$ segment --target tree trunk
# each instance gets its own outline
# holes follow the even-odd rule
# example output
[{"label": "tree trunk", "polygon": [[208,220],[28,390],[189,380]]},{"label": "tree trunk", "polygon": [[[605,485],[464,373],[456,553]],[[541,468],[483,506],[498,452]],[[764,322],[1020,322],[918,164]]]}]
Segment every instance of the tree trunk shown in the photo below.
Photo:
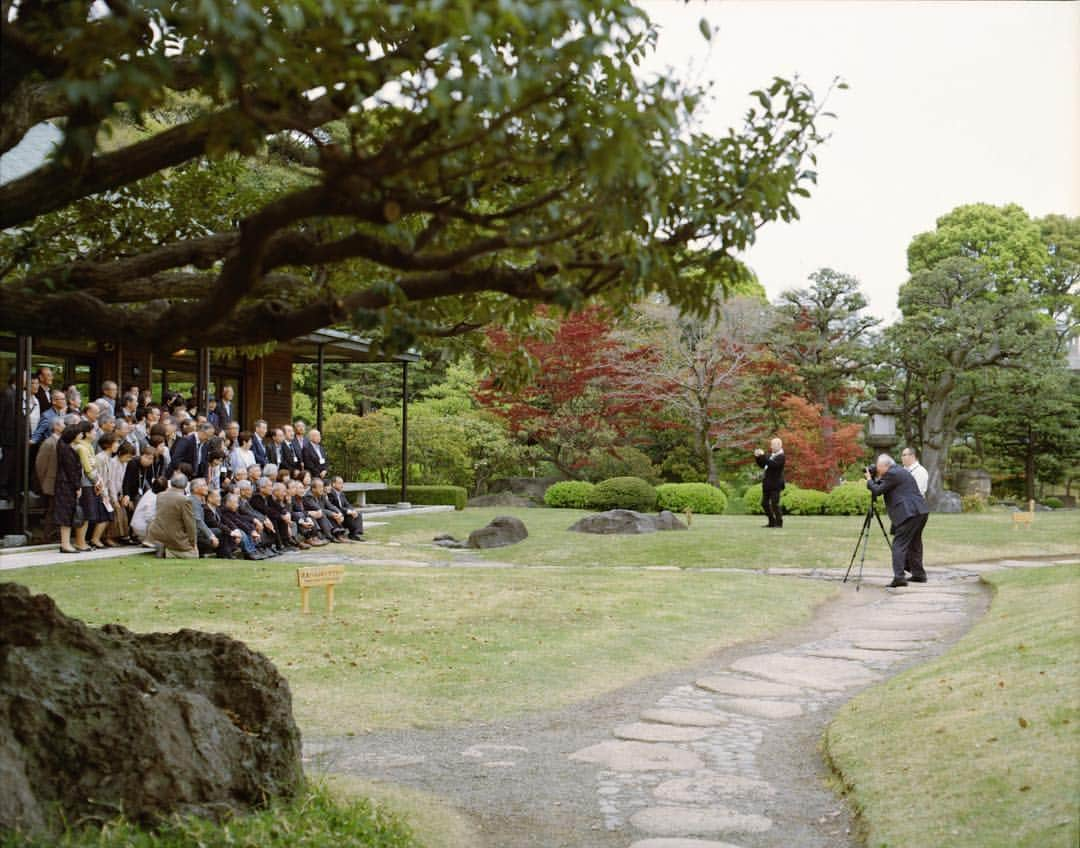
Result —
[{"label": "tree trunk", "polygon": [[948,377],[943,377],[934,388],[927,403],[922,440],[922,452],[921,461],[928,473],[929,477],[926,498],[931,509],[937,510],[941,506],[945,490],[944,471],[950,446],[955,436],[955,417],[950,400],[953,388],[953,380]]},{"label": "tree trunk", "polygon": [[712,485],[717,485],[718,481],[718,472],[716,466],[715,457],[709,437],[707,424],[704,429],[699,432],[699,438],[702,455],[707,471],[707,482]]},{"label": "tree trunk", "polygon": [[1036,455],[1034,443],[1031,432],[1031,428],[1029,426],[1027,443],[1025,451],[1025,502],[1029,502],[1035,499],[1035,480],[1036,472],[1035,467],[1036,459]]}]

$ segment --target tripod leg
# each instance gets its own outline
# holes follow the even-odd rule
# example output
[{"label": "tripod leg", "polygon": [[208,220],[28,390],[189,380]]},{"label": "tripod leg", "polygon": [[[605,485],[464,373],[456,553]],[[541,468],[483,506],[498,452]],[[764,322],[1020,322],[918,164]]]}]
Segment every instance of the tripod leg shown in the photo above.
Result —
[{"label": "tripod leg", "polygon": [[868,538],[870,527],[870,515],[868,514],[865,518],[857,541],[842,582],[847,583],[856,558],[859,552],[860,546],[864,547],[864,558],[865,552],[864,538]]},{"label": "tripod leg", "polygon": [[875,517],[883,535],[891,551],[892,544],[893,544],[885,528],[880,515],[873,508],[873,503],[870,508]]}]

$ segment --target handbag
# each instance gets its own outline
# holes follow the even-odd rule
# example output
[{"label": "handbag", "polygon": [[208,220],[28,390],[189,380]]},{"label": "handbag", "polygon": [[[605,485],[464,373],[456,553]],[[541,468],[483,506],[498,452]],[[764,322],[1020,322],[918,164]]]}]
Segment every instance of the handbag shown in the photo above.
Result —
[{"label": "handbag", "polygon": [[86,522],[85,514],[81,503],[77,499],[73,515],[72,526],[80,526]]}]

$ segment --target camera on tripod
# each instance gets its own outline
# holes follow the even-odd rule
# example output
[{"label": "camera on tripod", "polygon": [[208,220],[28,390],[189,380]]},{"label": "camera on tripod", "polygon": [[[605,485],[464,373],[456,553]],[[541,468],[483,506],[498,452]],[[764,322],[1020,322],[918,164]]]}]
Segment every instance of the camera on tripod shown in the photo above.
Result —
[{"label": "camera on tripod", "polygon": [[871,478],[876,479],[878,475],[876,465],[869,465],[864,468],[865,473],[871,476]]}]

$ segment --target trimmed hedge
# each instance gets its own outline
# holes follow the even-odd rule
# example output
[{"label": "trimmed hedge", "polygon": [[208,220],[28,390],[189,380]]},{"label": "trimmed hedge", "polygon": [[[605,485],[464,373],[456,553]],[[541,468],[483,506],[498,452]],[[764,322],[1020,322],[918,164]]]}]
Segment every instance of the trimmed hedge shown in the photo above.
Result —
[{"label": "trimmed hedge", "polygon": [[803,489],[789,484],[782,494],[780,503],[783,512],[794,515],[822,515],[824,512],[828,494],[821,491],[810,489]]},{"label": "trimmed hedge", "polygon": [[723,514],[727,507],[728,498],[721,489],[706,483],[668,483],[656,487],[658,509],[681,513],[688,509],[697,514]]},{"label": "trimmed hedge", "polygon": [[[858,482],[852,481],[843,483],[833,489],[828,493],[825,503],[824,513],[828,515],[864,515],[869,507],[871,496],[865,482]],[[877,508],[881,509],[880,500]]]},{"label": "trimmed hedge", "polygon": [[[409,502],[415,505],[452,505],[457,510],[465,509],[468,497],[467,491],[464,487],[451,485],[411,485],[407,487]],[[399,502],[400,496],[400,486],[392,486],[386,490],[375,490],[366,492],[366,499],[369,504],[395,504]]]},{"label": "trimmed hedge", "polygon": [[544,493],[544,501],[547,506],[554,508],[562,508],[585,509],[589,508],[595,488],[595,484],[585,481],[563,481],[552,484]]},{"label": "trimmed hedge", "polygon": [[1064,505],[1063,501],[1056,497],[1050,496],[1042,499],[1042,504],[1047,507],[1053,509],[1062,509]]},{"label": "trimmed hedge", "polygon": [[765,515],[765,508],[761,504],[761,483],[755,483],[747,487],[742,497],[743,503],[746,507],[747,514],[752,515]]},{"label": "trimmed hedge", "polygon": [[590,508],[599,511],[614,509],[626,509],[644,512],[655,510],[657,499],[657,490],[645,480],[635,477],[615,477],[601,482],[596,485],[589,503]]}]

